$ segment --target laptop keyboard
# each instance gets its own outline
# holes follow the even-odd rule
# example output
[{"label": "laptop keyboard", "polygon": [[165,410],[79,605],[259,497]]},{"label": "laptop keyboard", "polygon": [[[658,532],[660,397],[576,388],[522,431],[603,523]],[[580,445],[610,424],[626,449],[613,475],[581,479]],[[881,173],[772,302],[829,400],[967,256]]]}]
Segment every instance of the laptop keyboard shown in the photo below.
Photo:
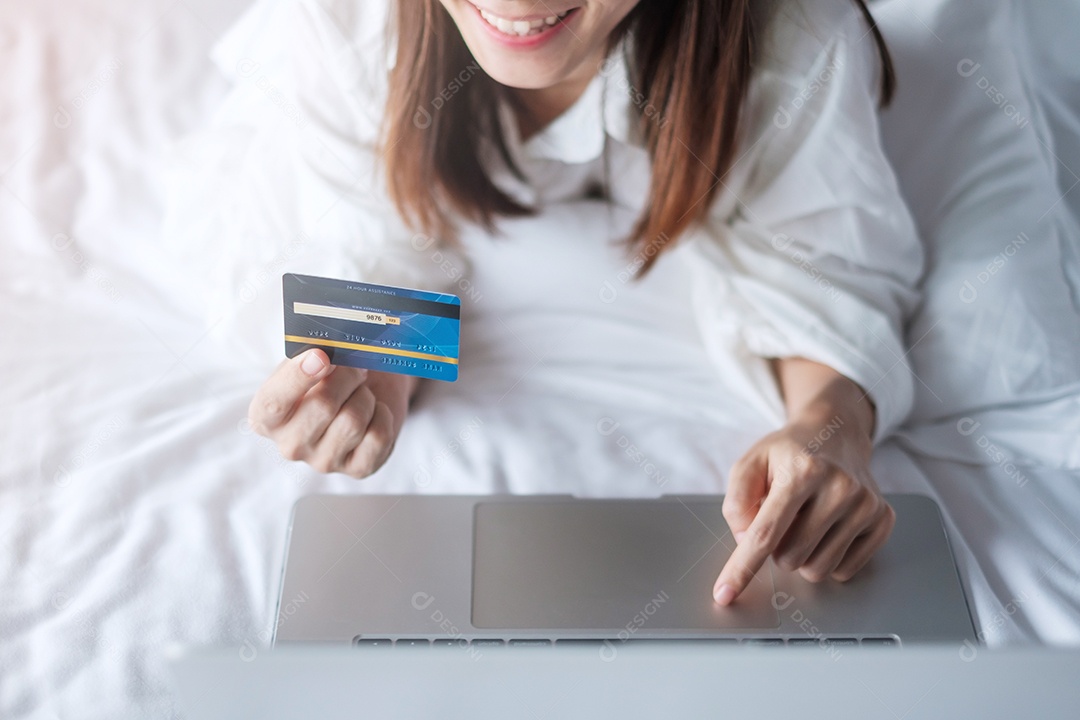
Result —
[{"label": "laptop keyboard", "polygon": [[764,637],[669,639],[660,638],[600,639],[488,638],[394,638],[357,636],[352,643],[358,647],[388,647],[411,648],[454,647],[482,649],[508,647],[543,647],[581,645],[609,645],[617,647],[626,644],[661,643],[708,643],[725,646],[764,647],[807,647],[818,646],[825,649],[855,647],[901,647],[900,639],[896,636],[832,637],[809,637],[805,636],[785,637]]}]

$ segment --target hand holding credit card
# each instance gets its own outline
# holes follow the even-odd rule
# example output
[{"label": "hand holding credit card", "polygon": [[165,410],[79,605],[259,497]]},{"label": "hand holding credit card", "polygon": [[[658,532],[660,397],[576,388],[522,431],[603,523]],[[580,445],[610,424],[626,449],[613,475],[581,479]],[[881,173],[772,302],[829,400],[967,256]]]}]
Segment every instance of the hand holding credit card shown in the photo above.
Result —
[{"label": "hand holding credit card", "polygon": [[455,295],[286,273],[283,282],[285,350],[290,359],[315,346],[326,352],[332,364],[454,382],[458,375],[461,301]]}]

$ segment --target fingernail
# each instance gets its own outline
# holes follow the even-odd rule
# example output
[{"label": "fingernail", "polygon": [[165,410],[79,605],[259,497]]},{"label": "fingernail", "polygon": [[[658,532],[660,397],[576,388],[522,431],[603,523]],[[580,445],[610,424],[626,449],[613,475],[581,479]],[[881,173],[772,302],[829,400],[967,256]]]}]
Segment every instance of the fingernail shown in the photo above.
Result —
[{"label": "fingernail", "polygon": [[714,591],[714,598],[717,603],[724,606],[728,605],[735,599],[735,591],[731,586],[724,584]]},{"label": "fingernail", "polygon": [[322,360],[316,352],[312,351],[302,360],[301,368],[303,372],[313,377],[323,370],[325,366]]},{"label": "fingernail", "polygon": [[734,533],[734,537],[737,543],[741,544],[746,534],[745,530]]}]

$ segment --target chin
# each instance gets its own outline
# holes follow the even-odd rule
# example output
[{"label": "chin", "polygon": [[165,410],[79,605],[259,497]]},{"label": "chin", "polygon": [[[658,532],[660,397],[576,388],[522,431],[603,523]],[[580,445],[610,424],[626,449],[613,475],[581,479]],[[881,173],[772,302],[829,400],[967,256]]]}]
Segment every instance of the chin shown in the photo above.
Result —
[{"label": "chin", "polygon": [[551,88],[566,80],[569,73],[561,62],[557,64],[540,61],[540,58],[530,59],[518,57],[499,57],[503,55],[497,49],[493,52],[474,52],[474,56],[484,72],[497,82],[508,87],[526,90]]},{"label": "chin", "polygon": [[562,78],[555,76],[547,76],[537,73],[528,71],[510,70],[501,66],[490,67],[481,63],[481,66],[488,75],[498,83],[507,87],[523,90],[539,90],[553,87],[558,84]]}]

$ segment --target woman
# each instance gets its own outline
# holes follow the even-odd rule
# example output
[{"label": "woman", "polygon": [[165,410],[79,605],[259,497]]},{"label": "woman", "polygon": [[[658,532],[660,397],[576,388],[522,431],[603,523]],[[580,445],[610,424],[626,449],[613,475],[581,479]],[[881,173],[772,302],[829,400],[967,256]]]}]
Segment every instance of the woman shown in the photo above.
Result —
[{"label": "woman", "polygon": [[[460,222],[494,226],[501,217],[542,214],[552,195],[537,191],[538,164],[521,149],[574,114],[580,134],[599,138],[596,153],[543,158],[543,174],[567,197],[591,195],[636,208],[638,220],[626,244],[641,275],[682,242],[695,252],[695,281],[712,340],[768,360],[786,411],[786,423],[752,447],[731,471],[723,510],[739,544],[713,587],[716,603],[733,603],[768,557],[812,581],[850,579],[888,539],[895,518],[869,471],[873,442],[895,428],[910,407],[912,389],[900,342],[904,318],[913,305],[922,259],[914,231],[878,142],[875,112],[892,90],[887,53],[860,0],[398,0],[387,45],[381,43],[383,3],[354,0],[283,0],[284,9],[256,11],[234,34],[257,35],[272,14],[295,35],[288,74],[280,75],[243,57],[235,58],[238,78],[255,80],[260,93],[298,99],[278,101],[282,121],[303,118],[306,137],[290,151],[297,201],[267,210],[268,214],[293,213],[307,233],[330,214],[344,244],[355,243],[368,280],[432,288],[439,282],[408,242],[419,231],[438,238],[450,254]],[[281,364],[252,400],[249,421],[290,459],[306,461],[319,471],[366,477],[387,461],[418,384],[414,378],[330,366],[324,352],[315,349]],[[317,218],[303,198],[319,191],[342,198]],[[291,77],[285,90],[274,85],[273,77]]]}]

